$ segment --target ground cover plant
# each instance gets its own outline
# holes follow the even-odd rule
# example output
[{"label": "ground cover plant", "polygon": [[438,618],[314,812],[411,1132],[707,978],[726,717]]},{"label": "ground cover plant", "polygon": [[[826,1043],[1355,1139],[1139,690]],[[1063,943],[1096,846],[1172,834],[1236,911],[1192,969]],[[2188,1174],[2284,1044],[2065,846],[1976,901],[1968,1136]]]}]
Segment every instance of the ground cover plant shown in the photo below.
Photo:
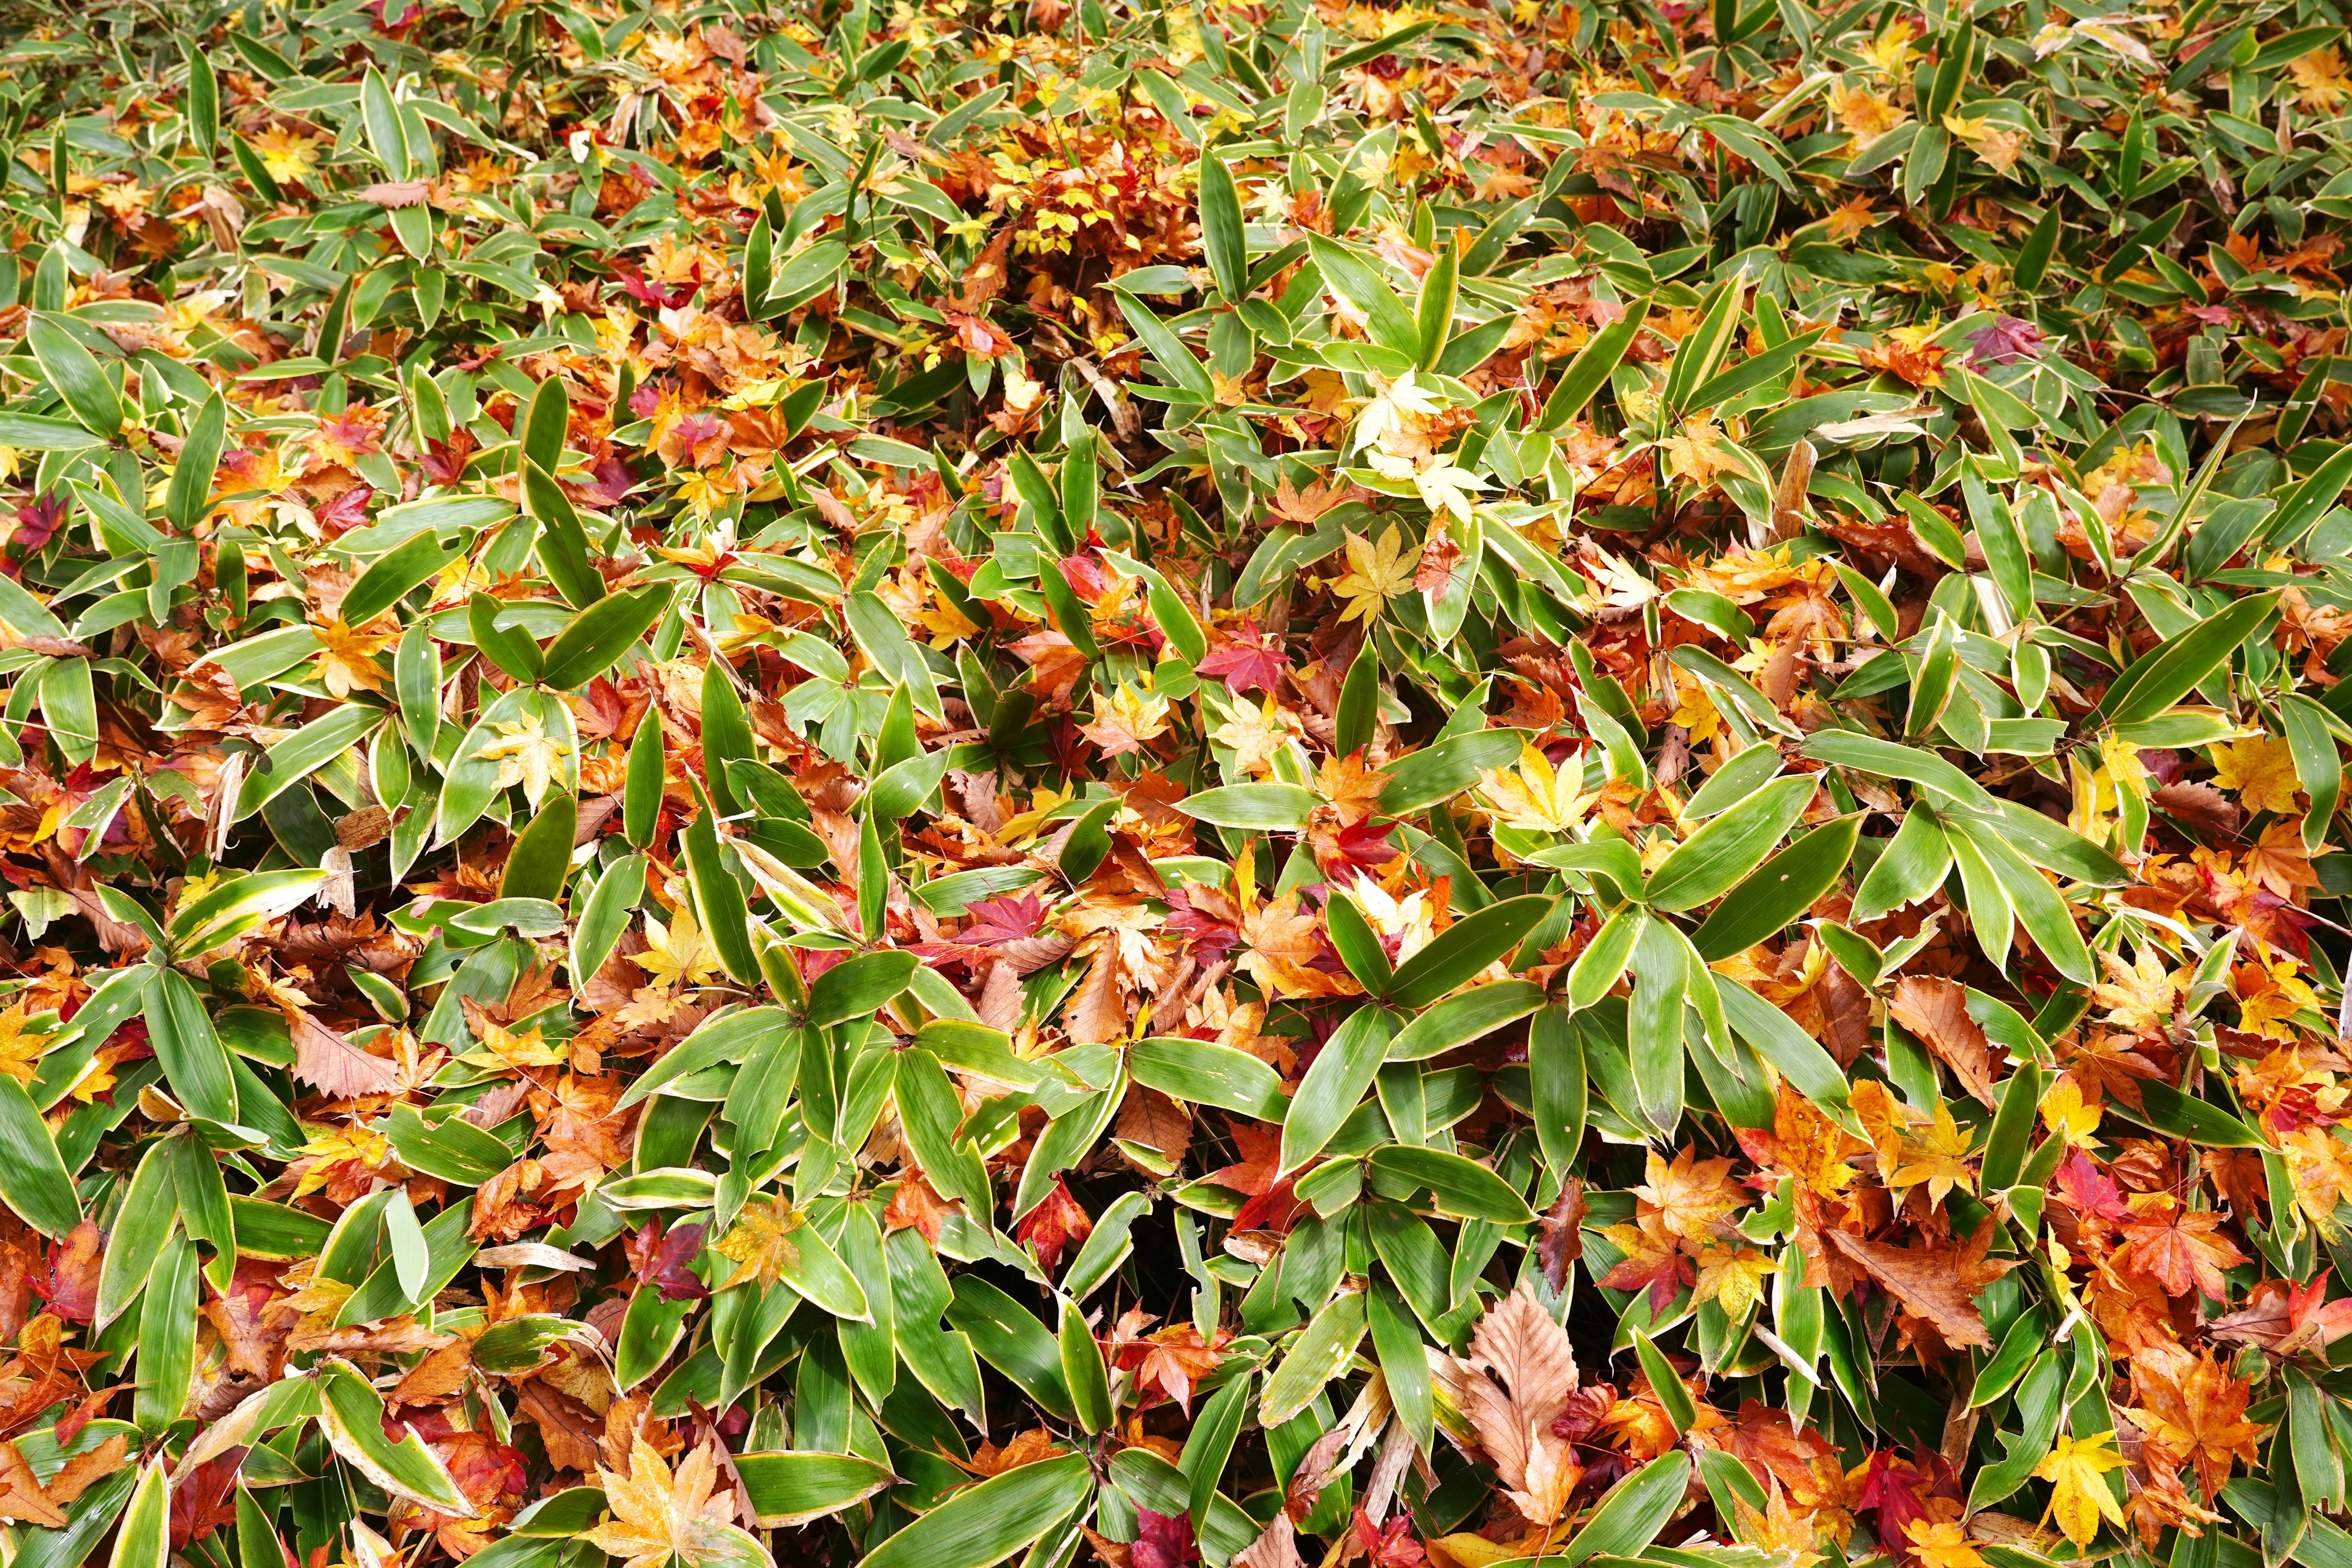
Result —
[{"label": "ground cover plant", "polygon": [[2196,1568],[2352,1568],[2344,771],[2352,726],[2352,386],[2337,238],[2352,214],[2343,17],[2325,0],[1570,4],[566,4],[557,0],[94,1],[0,12],[0,1559],[15,1568],[568,1568],[743,1565],[1486,1568],[1514,1561],[1994,1568],[2117,1557]]}]

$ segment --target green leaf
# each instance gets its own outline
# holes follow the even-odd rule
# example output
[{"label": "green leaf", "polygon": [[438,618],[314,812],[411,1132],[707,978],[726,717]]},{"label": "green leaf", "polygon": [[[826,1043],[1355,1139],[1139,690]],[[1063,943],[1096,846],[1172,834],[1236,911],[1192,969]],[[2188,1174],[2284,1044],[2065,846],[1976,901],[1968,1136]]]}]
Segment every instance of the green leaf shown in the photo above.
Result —
[{"label": "green leaf", "polygon": [[826,1027],[875,1014],[907,989],[919,961],[913,952],[893,951],[865,953],[826,970],[811,985],[808,1021],[817,1027]]},{"label": "green leaf", "polygon": [[161,1457],[140,1471],[128,1508],[124,1510],[109,1563],[109,1568],[166,1568],[170,1553],[171,1489]]},{"label": "green leaf", "polygon": [[[546,647],[541,682],[551,690],[569,691],[583,687],[607,671],[644,637],[669,607],[673,592],[667,584],[657,584],[597,599],[575,616]],[[657,718],[646,721],[658,729]]]},{"label": "green leaf", "polygon": [[1398,968],[1382,998],[1389,1005],[1408,1010],[1424,1009],[1460,987],[1512,950],[1549,912],[1556,900],[1549,896],[1532,895],[1496,903],[1456,921]]},{"label": "green leaf", "polygon": [[1487,1166],[1446,1151],[1404,1144],[1387,1144],[1372,1152],[1370,1164],[1377,1171],[1428,1189],[1440,1213],[1462,1219],[1481,1219],[1504,1226],[1532,1224],[1536,1216],[1522,1194]]},{"label": "green leaf", "polygon": [[1361,1290],[1346,1290],[1324,1302],[1268,1378],[1257,1412],[1261,1425],[1270,1428],[1281,1426],[1307,1408],[1351,1360],[1367,1326],[1367,1305]]},{"label": "green leaf", "polygon": [[1665,857],[1649,876],[1643,900],[1654,908],[1674,912],[1721,897],[1754,871],[1807,806],[1819,783],[1813,775],[1799,774],[1774,780],[1743,801],[1701,826]]},{"label": "green leaf", "polygon": [[126,417],[121,397],[94,355],[59,318],[37,311],[26,324],[25,340],[37,361],[44,379],[64,401],[75,418],[93,436],[109,441],[119,434]]},{"label": "green leaf", "polygon": [[1237,303],[1247,296],[1248,269],[1243,214],[1236,185],[1228,164],[1213,152],[1205,152],[1199,163],[1199,213],[1204,255],[1220,292],[1227,301]]},{"label": "green leaf", "polygon": [[1544,405],[1537,428],[1554,432],[1567,427],[1606,384],[1632,346],[1645,321],[1649,300],[1642,300],[1626,308],[1624,314],[1591,337],[1563,373]]},{"label": "green leaf", "polygon": [[1378,1072],[1395,1028],[1393,1016],[1377,1006],[1360,1007],[1343,1020],[1311,1064],[1291,1100],[1282,1125],[1280,1170],[1296,1171],[1321,1152],[1360,1102]]},{"label": "green leaf", "polygon": [[58,1241],[66,1237],[83,1219],[71,1176],[47,1126],[22,1083],[9,1075],[0,1075],[0,1195],[10,1210],[36,1230]]},{"label": "green leaf", "polygon": [[[894,1479],[888,1468],[866,1458],[839,1454],[770,1450],[734,1455],[733,1466],[761,1529],[793,1528],[840,1512],[884,1490]],[[653,1295],[641,1290],[639,1300]]]},{"label": "green leaf", "polygon": [[1773,935],[1803,914],[1839,880],[1858,840],[1862,819],[1859,814],[1835,819],[1801,837],[1769,858],[1733,889],[1692,937],[1700,955],[1711,962],[1738,953]]},{"label": "green leaf", "polygon": [[1331,291],[1364,318],[1373,342],[1414,360],[1421,347],[1419,330],[1405,306],[1371,264],[1345,245],[1312,232],[1307,237],[1315,265]]},{"label": "green leaf", "polygon": [[2111,725],[2147,721],[2167,710],[2211,675],[2278,606],[2279,594],[2267,591],[2234,601],[2179,637],[2171,637],[2125,670],[2108,689],[2097,710]]},{"label": "green leaf", "polygon": [[1557,1553],[1544,1559],[1569,1568],[1597,1557],[1633,1557],[1652,1543],[1681,1504],[1688,1481],[1691,1462],[1687,1455],[1677,1450],[1653,1460],[1612,1489],[1587,1521]]}]

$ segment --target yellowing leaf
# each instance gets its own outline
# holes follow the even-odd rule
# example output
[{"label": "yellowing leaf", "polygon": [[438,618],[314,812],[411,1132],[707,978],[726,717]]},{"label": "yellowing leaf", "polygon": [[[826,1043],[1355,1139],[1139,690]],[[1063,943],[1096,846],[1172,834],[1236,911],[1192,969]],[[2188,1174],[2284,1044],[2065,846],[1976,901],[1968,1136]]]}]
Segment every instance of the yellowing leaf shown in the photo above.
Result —
[{"label": "yellowing leaf", "polygon": [[2062,1434],[2051,1452],[2034,1468],[2033,1478],[2052,1483],[2053,1492],[2048,1513],[2072,1542],[2086,1547],[2095,1536],[2102,1519],[2120,1527],[2126,1520],[2104,1477],[2123,1466],[2127,1462],[2113,1447],[2113,1432],[2102,1432],[2085,1439]]},{"label": "yellowing leaf", "polygon": [[2249,811],[2292,812],[2295,807],[2295,799],[2300,784],[2290,747],[2283,739],[2264,735],[2218,744],[2212,748],[2216,769],[2214,782],[2220,787],[2236,794],[2242,805]]}]

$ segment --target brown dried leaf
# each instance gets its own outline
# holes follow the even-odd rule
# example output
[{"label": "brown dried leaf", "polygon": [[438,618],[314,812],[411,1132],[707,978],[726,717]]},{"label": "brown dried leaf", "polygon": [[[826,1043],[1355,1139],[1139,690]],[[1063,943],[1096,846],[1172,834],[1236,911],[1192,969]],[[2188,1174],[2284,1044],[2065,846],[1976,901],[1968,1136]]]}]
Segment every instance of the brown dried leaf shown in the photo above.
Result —
[{"label": "brown dried leaf", "polygon": [[292,1010],[288,1017],[296,1056],[292,1075],[334,1099],[345,1100],[394,1092],[399,1081],[394,1063],[366,1051],[299,1010]]},{"label": "brown dried leaf", "polygon": [[1897,982],[1889,1009],[1894,1020],[1921,1040],[1940,1059],[1952,1068],[1966,1091],[1990,1109],[1995,1105],[1993,1087],[1998,1079],[1999,1058],[1981,1029],[1967,1013],[1965,986],[1949,979],[1907,975]]}]

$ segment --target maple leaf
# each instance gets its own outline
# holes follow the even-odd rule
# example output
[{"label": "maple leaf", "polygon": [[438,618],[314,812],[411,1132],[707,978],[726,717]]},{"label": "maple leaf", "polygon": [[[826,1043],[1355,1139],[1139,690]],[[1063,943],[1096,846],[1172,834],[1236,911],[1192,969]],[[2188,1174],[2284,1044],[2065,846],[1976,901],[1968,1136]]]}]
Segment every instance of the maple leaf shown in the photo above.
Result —
[{"label": "maple leaf", "polygon": [[665,1231],[649,1221],[624,1243],[638,1284],[656,1289],[665,1301],[703,1300],[709,1295],[709,1288],[688,1267],[701,1253],[708,1226],[702,1224],[669,1226]]},{"label": "maple leaf", "polygon": [[354,629],[339,617],[322,625],[312,625],[319,644],[318,668],[322,685],[338,700],[347,698],[354,690],[381,691],[386,674],[374,659],[397,641],[395,634],[365,632]]},{"label": "maple leaf", "polygon": [[1958,1522],[1948,1520],[1914,1519],[1905,1525],[1905,1539],[1910,1547],[1912,1560],[1922,1568],[1985,1568],[1985,1559]]},{"label": "maple leaf", "polygon": [[1223,680],[1229,692],[1236,695],[1255,689],[1271,693],[1276,691],[1288,666],[1281,635],[1262,631],[1255,621],[1245,619],[1232,635],[1223,640],[1195,666],[1196,674]]},{"label": "maple leaf", "polygon": [[1402,1514],[1382,1523],[1375,1523],[1363,1507],[1358,1505],[1352,1517],[1357,1548],[1366,1555],[1372,1568],[1420,1568],[1426,1556],[1423,1546],[1408,1533],[1413,1522],[1410,1514]]},{"label": "maple leaf", "polygon": [[1141,1530],[1130,1551],[1133,1568],[1182,1568],[1200,1560],[1200,1553],[1189,1515],[1164,1515],[1139,1507],[1135,1510]]},{"label": "maple leaf", "polygon": [[0,1072],[28,1086],[34,1081],[40,1060],[48,1051],[58,1036],[34,1031],[28,1026],[29,1015],[21,997],[0,1014]]},{"label": "maple leaf", "polygon": [[806,1216],[778,1197],[755,1198],[747,1203],[714,1250],[739,1266],[720,1288],[724,1289],[754,1278],[761,1285],[772,1287],[784,1278],[784,1271],[797,1267],[800,1248],[792,1237],[806,1222]]},{"label": "maple leaf", "polygon": [[2226,1301],[2228,1290],[2221,1270],[2247,1260],[2227,1237],[2214,1234],[2225,1216],[2215,1211],[2189,1209],[2168,1194],[2139,1194],[2130,1200],[2131,1215],[2119,1226],[2127,1241],[2117,1260],[2122,1266],[2156,1280],[2171,1296],[2186,1295],[2193,1289],[2210,1299]]},{"label": "maple leaf", "polygon": [[2033,1468],[2033,1478],[2050,1482],[2053,1489],[2047,1514],[2077,1547],[2087,1546],[2095,1537],[2102,1518],[2118,1526],[2125,1524],[2125,1515],[2104,1479],[2108,1472],[2122,1468],[2127,1461],[2113,1447],[2114,1433],[2107,1430],[2084,1438],[2061,1434],[2050,1453]]},{"label": "maple leaf", "polygon": [[12,577],[19,575],[25,562],[50,543],[67,513],[66,495],[53,490],[16,509],[15,526],[0,561],[0,568]]},{"label": "maple leaf", "polygon": [[1895,1545],[1908,1541],[1913,1525],[1934,1521],[1941,1469],[1940,1459],[1930,1454],[1925,1461],[1938,1470],[1936,1476],[1889,1449],[1873,1450],[1863,1470],[1861,1483],[1854,1495],[1854,1510],[1876,1512],[1876,1532],[1881,1541]]},{"label": "maple leaf", "polygon": [[1727,1216],[1748,1200],[1730,1174],[1734,1164],[1727,1157],[1696,1161],[1695,1149],[1686,1146],[1670,1163],[1654,1150],[1647,1152],[1647,1182],[1633,1189],[1635,1197],[1655,1213],[1666,1232],[1683,1240],[1697,1244],[1729,1233]]},{"label": "maple leaf", "polygon": [[1189,1398],[1194,1384],[1213,1372],[1224,1357],[1212,1344],[1204,1342],[1197,1326],[1190,1322],[1172,1324],[1153,1333],[1144,1334],[1141,1328],[1150,1319],[1139,1309],[1130,1309],[1113,1328],[1112,1344],[1118,1366],[1132,1372],[1138,1390],[1156,1388],[1189,1415]]},{"label": "maple leaf", "polygon": [[1580,825],[1592,797],[1581,792],[1582,766],[1574,759],[1556,769],[1541,750],[1530,745],[1523,747],[1516,770],[1488,770],[1483,773],[1475,793],[1501,826],[1540,833],[1572,834]]},{"label": "maple leaf", "polygon": [[1663,1312],[1683,1285],[1695,1283],[1696,1276],[1690,1258],[1682,1251],[1675,1237],[1666,1232],[1655,1212],[1641,1215],[1638,1223],[1622,1223],[1607,1226],[1601,1235],[1626,1255],[1598,1284],[1606,1289],[1624,1290],[1648,1289],[1653,1315]]},{"label": "maple leaf", "polygon": [[1759,1250],[1746,1247],[1711,1246],[1699,1251],[1694,1305],[1716,1300],[1728,1318],[1736,1322],[1743,1320],[1759,1300],[1766,1281],[1780,1269],[1780,1264]]},{"label": "maple leaf", "polygon": [[1339,995],[1358,989],[1347,976],[1314,967],[1327,952],[1318,916],[1301,907],[1296,892],[1260,903],[1244,912],[1238,931],[1244,950],[1238,965],[1264,989],[1268,997]]},{"label": "maple leaf", "polygon": [[562,759],[572,752],[568,742],[546,734],[542,717],[534,711],[520,721],[494,723],[491,727],[501,738],[479,749],[474,755],[499,764],[494,788],[504,789],[520,783],[530,804],[536,809],[561,772]]},{"label": "maple leaf", "polygon": [[2185,989],[2185,979],[2174,975],[2164,953],[2152,943],[2143,943],[2131,964],[2114,952],[2100,954],[2109,979],[2093,985],[2093,1002],[2108,1008],[2105,1020],[2135,1030],[2160,1029],[2172,1014],[2178,998]]},{"label": "maple leaf", "polygon": [[1998,316],[1993,323],[1969,335],[1970,350],[1962,362],[1972,370],[2009,364],[2023,358],[2039,357],[2048,339],[2032,322],[2003,313]]},{"label": "maple leaf", "polygon": [[1015,1242],[1030,1250],[1048,1274],[1056,1270],[1064,1249],[1073,1243],[1083,1243],[1093,1229],[1093,1220],[1057,1177],[1044,1198],[1020,1219],[1015,1230]]},{"label": "maple leaf", "polygon": [[1391,523],[1376,545],[1371,541],[1349,531],[1344,535],[1348,571],[1339,577],[1322,580],[1321,585],[1339,596],[1345,606],[1339,619],[1371,621],[1381,614],[1388,602],[1411,591],[1418,562],[1417,552],[1408,549],[1397,526]]},{"label": "maple leaf", "polygon": [[1413,587],[1423,594],[1436,594],[1445,588],[1464,552],[1451,538],[1448,521],[1444,515],[1434,519],[1426,534],[1413,581]]},{"label": "maple leaf", "polygon": [[2137,1369],[2135,1373],[2143,1394],[2142,1408],[2133,1413],[2147,1443],[2160,1451],[2157,1458],[2168,1468],[2192,1462],[2207,1500],[2218,1500],[2237,1459],[2252,1467],[2260,1461],[2259,1441],[2268,1427],[2244,1419],[2252,1388],[2206,1352],[2172,1373],[2153,1368]]},{"label": "maple leaf", "polygon": [[628,956],[652,981],[665,987],[682,990],[699,986],[716,978],[719,972],[719,956],[700,930],[688,905],[681,901],[667,927],[648,912],[645,921],[646,950]]},{"label": "maple leaf", "polygon": [[2248,811],[2293,812],[2300,784],[2292,751],[2285,741],[2266,734],[2217,744],[2211,748],[2215,764],[2215,784],[2238,795],[2241,805]]},{"label": "maple leaf", "polygon": [[1304,735],[1303,728],[1290,711],[1270,697],[1262,703],[1237,698],[1232,705],[1232,715],[1209,735],[1212,743],[1235,752],[1234,770],[1241,773],[1264,776],[1272,773],[1277,756]]},{"label": "maple leaf", "polygon": [[961,1212],[961,1201],[942,1198],[919,1170],[903,1171],[882,1216],[885,1231],[913,1228],[936,1248],[948,1217]]},{"label": "maple leaf", "polygon": [[1933,1105],[1934,1115],[1927,1133],[1918,1140],[1904,1139],[1901,1161],[1885,1178],[1890,1188],[1899,1191],[1922,1183],[1928,1186],[1930,1205],[1940,1206],[1953,1187],[1973,1194],[1976,1175],[1968,1160],[1974,1141],[1970,1133],[1958,1127],[1948,1105],[1938,1098]]},{"label": "maple leaf", "polygon": [[1121,684],[1107,697],[1097,695],[1095,718],[1079,731],[1098,747],[1106,758],[1141,752],[1146,743],[1168,731],[1168,704],[1166,699]]},{"label": "maple leaf", "polygon": [[1350,449],[1390,443],[1402,432],[1415,427],[1443,413],[1444,406],[1442,397],[1418,384],[1415,371],[1410,369],[1391,382],[1376,381],[1377,393],[1358,414],[1351,437]]},{"label": "maple leaf", "polygon": [[2278,1279],[2259,1281],[2248,1294],[2247,1304],[2238,1311],[2215,1319],[2207,1327],[2213,1339],[2259,1345],[2273,1354],[2284,1356],[2322,1350],[2352,1331],[2352,1297],[2327,1300],[2328,1270],[2323,1269],[2310,1285]]},{"label": "maple leaf", "polygon": [[1884,216],[1874,211],[1871,199],[1867,195],[1855,195],[1830,211],[1825,219],[1828,235],[1833,243],[1851,244]]},{"label": "maple leaf", "polygon": [[2071,1149],[2055,1173],[2055,1184],[2063,1200],[2074,1210],[2079,1220],[2113,1226],[2124,1220],[2131,1212],[2113,1179],[2092,1163],[2080,1148]]},{"label": "maple leaf", "polygon": [[2037,1109],[2047,1131],[2063,1140],[2067,1146],[2079,1150],[2093,1147],[2093,1137],[2103,1117],[2103,1110],[2096,1101],[2086,1102],[2080,1086],[2071,1075],[2061,1077],[2043,1096]]},{"label": "maple leaf", "polygon": [[1669,473],[1676,478],[1688,480],[1702,489],[1711,485],[1718,474],[1738,466],[1736,457],[1722,445],[1724,431],[1706,415],[1695,415],[1685,418],[1680,429],[1662,441]]},{"label": "maple leaf", "polygon": [[714,1492],[719,1465],[711,1446],[696,1447],[673,1470],[642,1435],[633,1440],[627,1475],[597,1468],[611,1518],[584,1533],[598,1549],[623,1560],[623,1568],[663,1568],[673,1560],[688,1568],[720,1563],[732,1568],[755,1568],[771,1561],[760,1542],[730,1522],[735,1511],[733,1492]]}]

